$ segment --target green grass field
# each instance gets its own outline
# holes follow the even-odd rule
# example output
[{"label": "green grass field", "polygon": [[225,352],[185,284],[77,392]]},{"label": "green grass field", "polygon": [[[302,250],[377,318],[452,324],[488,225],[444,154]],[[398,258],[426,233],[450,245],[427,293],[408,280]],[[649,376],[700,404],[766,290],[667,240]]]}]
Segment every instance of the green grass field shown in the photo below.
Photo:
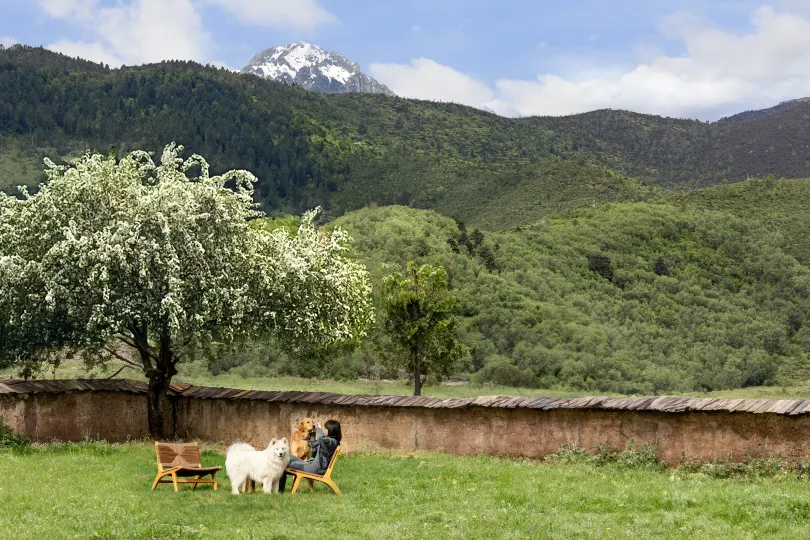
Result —
[{"label": "green grass field", "polygon": [[[251,494],[233,497],[225,474],[218,492],[206,487],[193,491],[186,485],[176,495],[169,485],[161,485],[156,493],[149,490],[155,471],[153,450],[146,442],[120,445],[80,444],[37,446],[23,455],[0,449],[0,525],[4,539],[29,538],[375,538],[711,538],[800,538],[806,535],[810,513],[810,493],[805,482],[788,475],[765,479],[711,479],[703,475],[585,463],[555,464],[487,457],[458,457],[434,453],[410,456],[357,454],[339,459],[334,476],[345,495],[337,498],[320,485],[314,494],[282,495]],[[223,454],[204,451],[205,464],[224,464]]]},{"label": "green grass field", "polygon": [[[271,378],[245,375],[237,369],[225,374],[211,375],[202,364],[180,364],[179,374],[173,380],[205,386],[260,390],[323,392],[364,395],[412,395],[411,383],[404,381],[378,381],[364,380],[342,381],[288,377]],[[594,395],[607,395],[603,392],[571,391],[552,389],[520,388],[490,385],[454,384],[424,386],[423,395],[437,397],[470,397],[487,395],[578,397]],[[682,394],[693,397],[778,399],[808,399],[810,395],[810,381],[790,386],[762,386],[702,393],[695,392]],[[79,361],[67,361],[54,372],[43,374],[41,378],[65,379],[103,377],[113,374],[117,367],[90,373],[86,372]],[[144,380],[142,373],[129,369],[122,372],[118,377]],[[16,377],[12,369],[0,369],[0,379]],[[621,394],[607,394],[617,396]]]}]

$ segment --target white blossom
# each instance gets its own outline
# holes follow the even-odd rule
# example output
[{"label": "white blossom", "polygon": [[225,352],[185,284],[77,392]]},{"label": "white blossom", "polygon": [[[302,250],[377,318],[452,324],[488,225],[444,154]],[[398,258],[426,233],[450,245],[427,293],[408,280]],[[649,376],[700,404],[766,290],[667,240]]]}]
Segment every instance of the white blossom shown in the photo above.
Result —
[{"label": "white blossom", "polygon": [[198,155],[182,160],[182,146],[167,145],[158,166],[146,152],[136,151],[120,160],[89,153],[65,166],[45,160],[47,180],[37,194],[13,197],[0,194],[0,363],[39,357],[60,348],[101,349],[122,336],[132,339],[135,326],[147,328],[151,346],[166,337],[178,351],[181,345],[246,335],[254,331],[273,331],[285,344],[330,343],[361,337],[372,316],[371,291],[365,267],[345,257],[350,237],[340,229],[324,235],[313,223],[317,210],[307,213],[295,237],[282,230],[267,232],[247,226],[250,220],[260,216],[252,199],[254,176],[246,171],[231,171],[220,176],[209,176],[209,165]]}]

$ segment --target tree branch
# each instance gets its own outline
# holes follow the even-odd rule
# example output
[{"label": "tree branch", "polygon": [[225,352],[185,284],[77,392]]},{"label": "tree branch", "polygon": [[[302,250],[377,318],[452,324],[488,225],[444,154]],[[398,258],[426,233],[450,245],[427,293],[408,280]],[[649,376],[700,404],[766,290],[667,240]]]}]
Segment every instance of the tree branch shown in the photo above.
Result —
[{"label": "tree branch", "polygon": [[141,347],[134,341],[121,334],[114,336],[125,344],[139,351],[144,352],[153,359],[157,360],[159,358],[147,348],[145,349]]},{"label": "tree branch", "polygon": [[132,367],[125,365],[113,374],[105,378],[107,379],[111,379],[115,377],[119,374],[125,369],[133,369]]},{"label": "tree branch", "polygon": [[114,356],[119,360],[129,365],[142,370],[144,366],[142,366],[128,359],[120,354],[116,351],[112,349],[105,347],[104,350]]}]

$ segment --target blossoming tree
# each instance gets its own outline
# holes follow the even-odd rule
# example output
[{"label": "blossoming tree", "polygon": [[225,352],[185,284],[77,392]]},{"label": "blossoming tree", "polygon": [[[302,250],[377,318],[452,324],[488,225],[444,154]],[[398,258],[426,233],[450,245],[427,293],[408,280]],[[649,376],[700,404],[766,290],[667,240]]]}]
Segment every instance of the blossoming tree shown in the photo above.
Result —
[{"label": "blossoming tree", "polygon": [[67,356],[80,355],[89,366],[114,359],[142,371],[148,380],[148,417],[150,433],[156,437],[168,435],[169,424],[164,417],[165,398],[178,364],[215,341],[226,342],[261,334],[275,335],[280,343],[292,348],[329,344],[361,338],[373,316],[369,282],[365,267],[345,257],[349,236],[339,229],[326,234],[314,227],[315,211],[306,214],[296,235],[250,227],[248,222],[258,215],[252,197],[253,174],[236,170],[210,177],[208,164],[200,155],[181,160],[182,146],[167,145],[159,165],[147,153],[138,150],[121,159],[89,153],[63,167],[46,160],[47,179],[38,193],[17,198],[0,194],[0,363],[18,365],[28,375]]}]

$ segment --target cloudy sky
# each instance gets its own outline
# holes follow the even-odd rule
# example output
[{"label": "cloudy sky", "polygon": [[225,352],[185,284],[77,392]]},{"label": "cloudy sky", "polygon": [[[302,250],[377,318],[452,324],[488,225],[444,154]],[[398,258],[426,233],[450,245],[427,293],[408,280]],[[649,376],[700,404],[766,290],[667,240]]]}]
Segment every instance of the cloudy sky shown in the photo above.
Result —
[{"label": "cloudy sky", "polygon": [[770,3],[744,0],[555,0],[63,0],[0,0],[0,45],[22,42],[118,66],[172,59],[190,59],[240,69],[254,53],[271,46],[302,40],[342,53],[401,96],[459,102],[513,116],[570,114],[601,108],[618,108],[656,114],[712,120],[741,110],[766,107],[790,98],[810,96],[810,0],[774,0]]}]

